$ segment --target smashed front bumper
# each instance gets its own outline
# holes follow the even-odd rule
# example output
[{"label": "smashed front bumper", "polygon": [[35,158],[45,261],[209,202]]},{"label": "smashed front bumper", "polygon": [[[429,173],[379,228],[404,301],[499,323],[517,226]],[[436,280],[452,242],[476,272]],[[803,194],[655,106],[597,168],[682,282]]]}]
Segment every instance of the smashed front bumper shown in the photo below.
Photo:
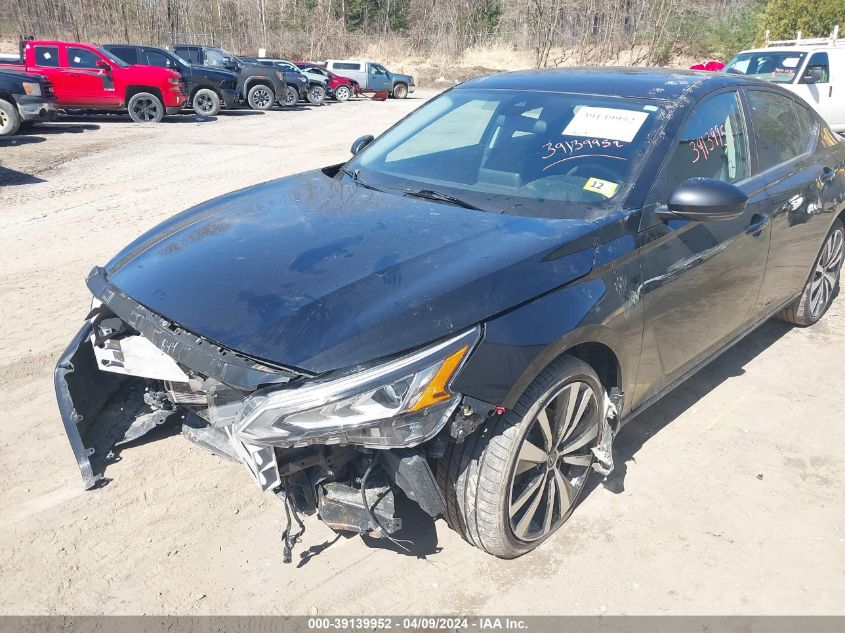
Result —
[{"label": "smashed front bumper", "polygon": [[[475,411],[480,403],[446,391],[446,378],[437,382],[444,368],[456,373],[479,339],[478,327],[418,351],[335,377],[317,377],[256,360],[220,346],[150,311],[111,284],[104,269],[94,268],[87,282],[96,300],[86,322],[60,358],[55,371],[55,386],[61,417],[87,490],[105,482],[104,469],[115,457],[115,448],[134,440],[162,424],[181,424],[183,436],[212,453],[244,464],[262,490],[282,494],[305,513],[316,511],[333,529],[390,533],[400,528],[402,522],[393,516],[393,488],[399,488],[432,517],[443,512],[444,502],[428,461],[442,455],[448,435],[462,442]],[[363,412],[394,410],[405,412],[393,418],[371,418],[369,423],[353,423],[339,431],[326,425],[336,415],[347,422]],[[408,407],[415,389],[432,400],[416,409]],[[267,414],[272,418],[268,424],[257,424]]]}]

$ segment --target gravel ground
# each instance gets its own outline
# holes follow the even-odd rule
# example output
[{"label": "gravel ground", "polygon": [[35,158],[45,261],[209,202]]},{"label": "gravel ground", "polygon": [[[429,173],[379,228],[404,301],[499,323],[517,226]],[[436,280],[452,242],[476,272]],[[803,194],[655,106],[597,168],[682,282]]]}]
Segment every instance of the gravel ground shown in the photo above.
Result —
[{"label": "gravel ground", "polygon": [[379,132],[431,96],[419,92],[407,101],[361,101],[293,111],[235,112],[204,121],[186,115],[147,127],[111,117],[67,120],[0,143],[0,397],[5,412],[0,425],[0,614],[320,614],[415,613],[800,614],[845,613],[845,440],[842,399],[845,350],[845,300],[839,298],[823,322],[807,330],[770,322],[625,428],[616,441],[617,470],[607,482],[598,481],[566,527],[537,551],[514,561],[495,560],[463,542],[440,521],[412,520],[406,535],[416,543],[410,556],[376,540],[336,536],[315,518],[308,518],[304,541],[294,553],[295,565],[282,564],[282,504],[257,490],[243,466],[219,460],[172,434],[127,449],[107,473],[113,480],[100,490],[85,493],[53,399],[52,368],[90,306],[84,276],[136,235],[183,208],[245,186],[343,160],[357,135]]}]

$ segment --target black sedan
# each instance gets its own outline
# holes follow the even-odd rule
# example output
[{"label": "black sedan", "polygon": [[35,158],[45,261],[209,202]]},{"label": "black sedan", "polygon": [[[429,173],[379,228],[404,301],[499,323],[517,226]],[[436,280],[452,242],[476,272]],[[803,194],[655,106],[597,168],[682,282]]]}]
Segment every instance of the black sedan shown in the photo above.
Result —
[{"label": "black sedan", "polygon": [[281,496],[290,512],[315,512],[334,529],[389,535],[402,527],[393,496],[399,490],[432,516],[442,516],[471,543],[496,556],[515,557],[534,548],[567,521],[591,473],[612,470],[612,441],[619,427],[772,316],[806,327],[822,318],[837,294],[842,263],[845,204],[845,144],[807,104],[777,86],[729,75],[637,69],[579,69],[509,73],[472,80],[441,94],[377,138],[360,137],[349,162],[248,188],[186,211],[144,234],[86,280],[94,298],[91,313],[56,368],[56,388],[63,420],[88,488],[102,483],[113,445],[128,441],[161,423],[180,423],[187,438],[245,464],[260,487]]}]

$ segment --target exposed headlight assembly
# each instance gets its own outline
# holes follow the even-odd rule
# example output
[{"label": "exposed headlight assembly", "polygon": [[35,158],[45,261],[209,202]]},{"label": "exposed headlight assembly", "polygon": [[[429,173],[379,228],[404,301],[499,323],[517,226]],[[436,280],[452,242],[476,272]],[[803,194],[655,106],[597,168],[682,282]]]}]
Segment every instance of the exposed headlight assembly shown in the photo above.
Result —
[{"label": "exposed headlight assembly", "polygon": [[459,396],[449,390],[452,381],[481,335],[478,327],[460,335],[400,358],[346,376],[298,387],[262,389],[247,398],[234,425],[238,437],[245,443],[262,446],[296,447],[312,444],[356,444],[376,448],[411,447],[428,440],[440,430],[458,405]]}]

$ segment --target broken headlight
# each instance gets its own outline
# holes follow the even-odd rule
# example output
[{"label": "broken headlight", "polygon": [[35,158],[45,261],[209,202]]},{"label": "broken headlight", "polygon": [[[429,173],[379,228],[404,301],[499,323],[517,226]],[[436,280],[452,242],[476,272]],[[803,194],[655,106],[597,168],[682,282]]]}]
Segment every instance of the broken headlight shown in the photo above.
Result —
[{"label": "broken headlight", "polygon": [[353,374],[296,388],[266,389],[256,392],[246,400],[235,425],[236,432],[243,441],[251,444],[291,447],[313,444],[354,444],[386,448],[417,445],[429,439],[440,430],[457,405],[459,397],[450,391],[450,384],[479,338],[479,328],[474,329],[422,350]]}]

